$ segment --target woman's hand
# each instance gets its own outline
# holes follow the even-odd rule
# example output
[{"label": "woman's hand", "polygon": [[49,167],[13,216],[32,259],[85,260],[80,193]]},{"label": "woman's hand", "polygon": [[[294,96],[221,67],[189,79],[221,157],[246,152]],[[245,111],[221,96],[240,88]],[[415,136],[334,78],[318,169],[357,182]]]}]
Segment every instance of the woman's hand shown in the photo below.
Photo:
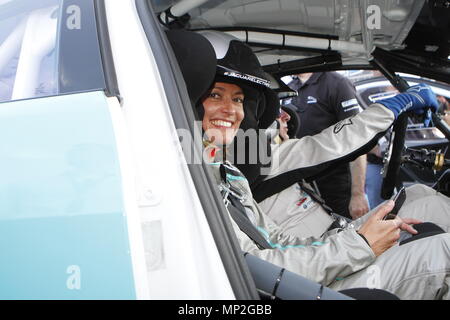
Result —
[{"label": "woman's hand", "polygon": [[377,257],[385,251],[394,245],[395,245],[400,236],[400,231],[404,230],[412,234],[417,234],[417,231],[409,224],[417,224],[422,222],[418,220],[406,218],[402,220],[398,215],[395,219],[389,220],[382,220],[394,207],[394,201],[389,200],[378,208],[378,209],[363,225],[357,232],[361,234],[366,238],[374,253]]}]

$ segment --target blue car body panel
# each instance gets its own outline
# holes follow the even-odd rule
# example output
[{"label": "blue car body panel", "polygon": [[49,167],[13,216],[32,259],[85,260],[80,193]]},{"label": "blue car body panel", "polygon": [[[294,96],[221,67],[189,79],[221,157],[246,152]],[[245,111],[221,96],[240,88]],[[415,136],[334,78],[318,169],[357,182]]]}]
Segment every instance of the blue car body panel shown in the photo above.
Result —
[{"label": "blue car body panel", "polygon": [[113,128],[104,92],[89,92],[77,94],[19,101],[0,104],[0,299],[135,299],[135,292],[125,212],[123,203],[120,171]]}]

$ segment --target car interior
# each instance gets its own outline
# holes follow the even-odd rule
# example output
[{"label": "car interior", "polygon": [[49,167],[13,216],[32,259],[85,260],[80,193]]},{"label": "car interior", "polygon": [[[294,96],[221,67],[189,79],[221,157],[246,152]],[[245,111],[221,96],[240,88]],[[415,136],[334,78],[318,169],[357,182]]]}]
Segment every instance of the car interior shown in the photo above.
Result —
[{"label": "car interior", "polygon": [[[330,30],[314,24],[311,18],[304,18],[308,23],[297,25],[293,16],[288,14],[289,8],[282,8],[280,13],[287,19],[280,24],[279,17],[264,15],[272,9],[269,5],[277,1],[265,1],[265,8],[262,1],[257,1],[258,7],[251,4],[233,5],[228,1],[221,3],[210,1],[176,15],[177,4],[172,1],[164,1],[153,4],[161,24],[171,44],[183,75],[192,104],[199,99],[199,94],[205,90],[205,82],[211,81],[213,59],[208,58],[201,44],[202,40],[195,36],[197,30],[214,30],[233,35],[250,45],[273,82],[281,104],[294,95],[280,78],[297,73],[317,71],[340,71],[349,70],[372,71],[377,75],[376,79],[385,81],[384,87],[358,91],[358,99],[363,109],[379,99],[405,90],[418,79],[399,74],[400,72],[417,74],[427,77],[424,81],[448,91],[448,81],[450,73],[446,40],[438,37],[432,39],[438,48],[431,54],[424,43],[424,30],[428,30],[426,22],[431,20],[436,28],[443,27],[443,19],[436,2],[426,1],[422,9],[418,6],[404,7],[403,19],[389,19],[389,27],[383,28],[383,33],[375,34],[362,27],[360,21],[368,18],[367,13],[337,8],[348,14],[353,22],[339,30],[336,35],[320,34],[316,30]],[[450,129],[441,118],[442,112],[432,118],[439,139],[424,141],[423,136],[428,130],[419,124],[424,120],[411,115],[396,123],[392,131],[389,150],[384,157],[384,169],[382,195],[386,200],[391,197],[395,189],[412,182],[421,182],[432,186],[444,194],[450,195],[448,180],[450,164],[446,159],[440,167],[433,166],[435,159],[447,156],[447,145],[450,138]],[[276,281],[277,267],[247,255],[246,259],[261,298],[274,298],[273,285]],[[289,282],[300,284],[289,289],[284,280],[279,284],[282,289],[277,292],[276,298],[312,299],[321,288],[299,275],[288,275]],[[350,297],[330,290],[322,298],[343,299]],[[358,48],[339,50],[351,47],[349,39],[361,41]],[[260,17],[256,18],[245,10],[260,9]],[[303,10],[296,8],[299,14],[305,14],[312,9],[305,4]],[[385,3],[386,9],[392,13],[399,8]],[[413,139],[419,135],[422,139],[414,146]],[[364,78],[354,86],[368,83]],[[430,69],[431,60],[439,67]],[[315,33],[306,32],[306,29],[316,31]],[[359,27],[362,32],[354,32]],[[317,23],[327,24],[325,20]],[[385,88],[392,88],[387,93]],[[432,133],[430,138],[437,138]]]},{"label": "car interior", "polygon": [[[449,68],[447,35],[439,33],[447,28],[444,10],[440,1],[424,1],[419,4],[380,2],[379,5],[384,13],[380,21],[381,28],[362,28],[362,22],[371,20],[371,10],[365,12],[359,8],[352,8],[340,3],[330,6],[326,11],[302,1],[298,4],[279,3],[277,8],[278,1],[259,1],[253,3],[237,5],[229,1],[222,2],[208,1],[194,6],[182,14],[173,14],[183,2],[167,1],[154,2],[154,8],[166,29],[181,29],[194,31],[205,30],[214,30],[233,35],[250,45],[266,71],[281,84],[281,77],[292,74],[314,71],[358,70],[374,70],[397,91],[405,91],[418,78],[409,78],[400,73],[409,73],[431,78],[422,80],[437,87],[448,85]],[[404,133],[394,135],[392,154],[386,154],[383,184],[383,197],[388,198],[392,195],[395,188],[415,177],[432,186],[445,170],[440,167],[440,173],[433,172],[433,168],[426,168],[425,162],[418,159],[416,150],[431,149],[438,153],[446,154],[445,143],[449,135],[444,122],[439,120],[437,115],[434,124],[438,129],[440,141],[428,139],[428,143],[422,139],[420,143],[405,143],[409,147],[414,147],[415,162],[406,161],[406,157],[400,158],[406,135],[408,141],[414,140],[414,136],[426,134],[429,130],[411,126],[422,121],[413,117],[399,122],[393,130]],[[361,107],[366,107],[370,100],[380,98],[367,91],[359,92]],[[335,21],[338,25],[329,23],[337,16],[345,20]],[[430,30],[433,30],[433,37],[426,36]],[[258,18],[252,11],[258,12]],[[400,172],[401,179],[396,179]],[[334,7],[334,13],[329,11]],[[167,13],[171,13],[170,20]]]},{"label": "car interior", "polygon": [[[139,10],[148,5],[163,39],[160,55],[168,54],[176,58],[177,66],[157,64],[169,105],[185,108],[171,114],[176,127],[191,120],[192,113],[196,116],[197,103],[210,86],[216,74],[216,59],[214,51],[208,42],[199,32],[211,30],[233,36],[249,45],[258,58],[277,95],[270,103],[275,113],[282,107],[292,116],[288,132],[295,132],[300,124],[295,112],[289,108],[289,100],[297,94],[287,86],[286,78],[299,73],[337,71],[351,78],[361,107],[366,108],[372,103],[406,90],[418,82],[428,83],[440,97],[441,107],[437,114],[432,114],[432,126],[423,126],[423,118],[404,112],[386,136],[388,143],[383,159],[383,184],[380,192],[384,199],[390,199],[401,187],[420,182],[450,197],[450,151],[448,147],[450,139],[450,38],[448,1],[435,0],[377,1],[359,1],[366,6],[355,6],[348,0],[322,1],[301,0],[297,1],[269,0],[246,1],[194,0],[150,0],[135,2]],[[59,9],[54,6],[59,0],[36,1],[28,26],[21,12],[17,13],[14,6],[0,2],[0,54],[0,102],[73,93],[105,88],[105,75],[101,63],[103,58],[94,24],[79,31],[92,45],[85,45],[87,58],[80,65],[69,64],[80,36],[61,28],[62,22],[54,18]],[[242,270],[244,275],[230,275],[235,283],[247,281],[249,276],[254,281],[259,299],[337,300],[360,299],[374,299],[397,300],[396,296],[382,290],[335,291],[242,251],[241,261],[229,263],[227,270]],[[204,174],[193,183],[197,192],[206,194],[209,204],[201,203],[212,233],[218,228],[215,221],[228,216],[219,192],[201,192],[213,185],[210,178]],[[225,245],[215,238],[217,247],[225,264],[228,257],[241,252],[236,242],[231,244],[232,250],[222,250]],[[32,34],[37,30],[46,36],[42,46],[34,46]],[[92,21],[98,18],[93,10],[82,8],[83,15],[89,14]],[[207,168],[190,166],[192,175]],[[21,54],[34,57],[25,61],[21,60]],[[175,77],[169,86],[163,78]],[[106,92],[106,96],[119,96],[117,92]],[[242,261],[246,263],[245,268],[239,268]],[[189,123],[190,132],[196,131]],[[68,32],[62,38],[60,32]],[[371,73],[370,79],[363,75]],[[210,213],[219,211],[223,215]]]}]

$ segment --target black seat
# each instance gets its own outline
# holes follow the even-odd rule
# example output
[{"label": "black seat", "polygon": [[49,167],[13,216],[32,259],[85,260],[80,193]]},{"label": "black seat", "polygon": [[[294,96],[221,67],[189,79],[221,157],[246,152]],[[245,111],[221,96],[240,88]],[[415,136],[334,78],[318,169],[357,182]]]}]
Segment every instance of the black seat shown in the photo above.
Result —
[{"label": "black seat", "polygon": [[180,30],[167,30],[166,34],[177,60],[187,87],[188,93],[193,107],[197,103],[203,94],[208,90],[214,79],[216,71],[216,57],[214,49],[208,40],[199,34],[190,31]]}]

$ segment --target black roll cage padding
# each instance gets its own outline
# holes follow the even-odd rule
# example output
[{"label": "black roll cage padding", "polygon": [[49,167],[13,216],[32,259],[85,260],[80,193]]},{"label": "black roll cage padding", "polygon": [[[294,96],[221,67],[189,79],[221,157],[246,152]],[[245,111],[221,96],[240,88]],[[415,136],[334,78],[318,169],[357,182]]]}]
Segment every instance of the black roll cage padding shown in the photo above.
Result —
[{"label": "black roll cage padding", "polygon": [[353,298],[326,287],[309,279],[268,262],[248,253],[244,253],[245,258],[256,285],[261,295],[274,299],[291,300],[352,300]]},{"label": "black roll cage padding", "polygon": [[263,66],[263,70],[271,74],[275,77],[282,77],[290,74],[308,72],[314,69],[314,72],[327,71],[331,68],[335,70],[342,68],[342,60],[341,56],[338,52],[332,51],[323,51],[320,55],[309,58],[298,60],[290,61]]},{"label": "black roll cage padding", "polygon": [[450,61],[432,57],[408,56],[406,49],[404,52],[394,51],[389,51],[376,47],[372,54],[377,60],[381,61],[385,69],[394,69],[398,72],[417,74],[418,73],[422,76],[447,83],[450,76]]},{"label": "black roll cage padding", "polygon": [[[339,36],[334,35],[330,35],[315,33],[306,32],[292,31],[277,29],[272,29],[259,27],[237,26],[232,26],[230,27],[224,27],[204,28],[200,28],[192,29],[192,31],[209,30],[213,30],[225,32],[237,31],[252,32],[285,35],[295,36],[310,37],[323,39],[334,40],[339,40]],[[315,49],[310,49],[313,50]],[[321,49],[316,49],[319,50]]]},{"label": "black roll cage padding", "polygon": [[[411,113],[406,112],[401,114],[395,122],[393,128],[394,137],[392,141],[391,153],[389,163],[385,164],[385,176],[382,183],[381,196],[384,199],[388,199],[391,197],[395,187],[400,187],[398,180],[403,149],[405,142],[406,130]],[[391,83],[396,88],[401,92],[405,92],[409,87],[408,83],[401,77],[390,70],[395,65],[396,70],[404,69],[403,71],[413,70],[414,67],[422,71],[424,66],[418,62],[414,63],[401,55],[389,52],[379,48],[373,51],[373,59],[371,63],[374,67],[378,68]],[[432,118],[435,125],[446,137],[450,142],[450,129],[448,125],[432,112]],[[439,73],[428,73],[440,80]]]},{"label": "black roll cage padding", "polygon": [[406,112],[399,115],[393,126],[393,131],[394,137],[392,143],[392,148],[389,162],[387,165],[387,170],[385,178],[383,180],[381,190],[381,197],[384,199],[389,199],[392,195],[395,187],[398,186],[398,180],[400,169],[401,157],[403,150],[408,122],[409,115]]},{"label": "black roll cage padding", "polygon": [[379,289],[366,287],[361,287],[341,290],[339,292],[292,272],[268,262],[246,252],[244,252],[244,256],[250,271],[255,281],[260,296],[262,300],[355,300],[400,300],[397,296],[383,289]]},{"label": "black roll cage padding", "polygon": [[[393,126],[393,136],[392,145],[389,163],[386,164],[384,170],[387,170],[382,182],[381,193],[381,197],[384,199],[388,199],[392,196],[394,189],[398,184],[398,180],[402,153],[405,139],[408,122],[409,113],[405,112],[399,115]],[[391,82],[391,84],[401,92],[405,92],[409,87],[408,83],[404,79],[397,75],[389,69],[384,61],[375,55],[371,63],[375,67],[380,70],[385,77]]]},{"label": "black roll cage padding", "polygon": [[444,171],[444,172],[438,179],[438,180],[432,187],[433,189],[438,190],[439,190],[440,193],[442,193],[448,197],[450,197],[450,182],[449,184],[450,178],[450,169],[448,169]]}]

